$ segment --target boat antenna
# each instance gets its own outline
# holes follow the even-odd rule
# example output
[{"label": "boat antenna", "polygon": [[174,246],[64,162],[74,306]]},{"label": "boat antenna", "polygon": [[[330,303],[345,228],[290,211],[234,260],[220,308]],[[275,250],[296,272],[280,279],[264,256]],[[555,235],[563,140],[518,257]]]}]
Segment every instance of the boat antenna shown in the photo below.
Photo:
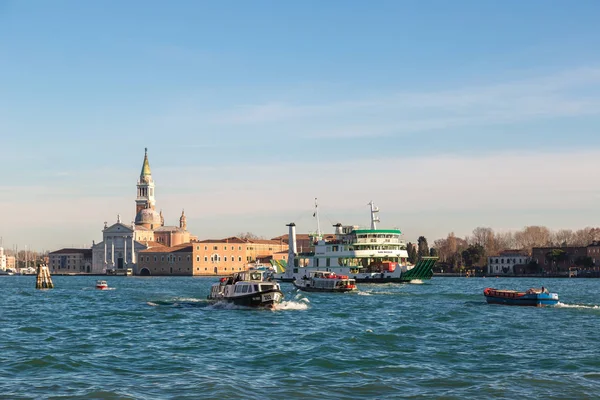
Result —
[{"label": "boat antenna", "polygon": [[381,221],[380,220],[378,216],[377,215],[377,214],[379,211],[379,210],[374,204],[372,200],[367,204],[371,206],[371,230],[376,230],[376,223]]},{"label": "boat antenna", "polygon": [[313,217],[316,217],[317,223],[317,236],[321,237],[320,225],[318,209],[318,205],[317,198],[315,198],[315,212],[313,213]]}]

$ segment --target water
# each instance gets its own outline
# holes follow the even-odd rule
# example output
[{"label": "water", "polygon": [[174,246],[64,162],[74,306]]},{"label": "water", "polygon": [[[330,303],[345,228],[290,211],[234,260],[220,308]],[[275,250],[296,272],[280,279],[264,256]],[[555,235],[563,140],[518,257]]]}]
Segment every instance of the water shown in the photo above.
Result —
[{"label": "water", "polygon": [[[223,304],[209,304],[205,299],[214,278],[162,278],[110,277],[107,282],[114,290],[94,290],[95,277],[53,277],[55,290],[36,291],[34,276],[0,276],[0,399],[192,399],[205,398],[234,399],[288,399],[443,398],[447,399],[482,398],[597,398],[600,391],[600,359],[596,345],[600,326],[600,279],[577,279],[437,278],[418,284],[359,285],[359,293],[337,294],[297,292],[290,284],[282,284],[286,302],[277,310],[251,310]],[[559,294],[562,303],[556,308],[512,307],[486,304],[482,292],[486,286],[519,290],[542,285]]]}]

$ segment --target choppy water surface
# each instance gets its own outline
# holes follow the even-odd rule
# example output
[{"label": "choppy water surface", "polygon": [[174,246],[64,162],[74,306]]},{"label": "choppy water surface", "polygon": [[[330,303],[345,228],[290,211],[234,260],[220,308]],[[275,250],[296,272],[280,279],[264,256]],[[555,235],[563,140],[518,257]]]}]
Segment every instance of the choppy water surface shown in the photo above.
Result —
[{"label": "choppy water surface", "polygon": [[[600,279],[569,279],[435,278],[422,284],[359,285],[359,293],[342,294],[300,293],[290,284],[282,284],[286,301],[275,311],[244,309],[221,304],[209,304],[205,298],[216,279],[112,277],[107,280],[113,291],[94,290],[95,277],[54,277],[55,290],[35,290],[35,276],[4,276],[0,278],[0,399],[196,399],[200,398],[261,399],[318,398],[322,399],[415,398],[597,398],[600,391],[600,353],[597,346],[600,329]],[[559,294],[562,303],[556,308],[512,307],[486,304],[482,292],[485,287],[523,289],[543,285]]]}]

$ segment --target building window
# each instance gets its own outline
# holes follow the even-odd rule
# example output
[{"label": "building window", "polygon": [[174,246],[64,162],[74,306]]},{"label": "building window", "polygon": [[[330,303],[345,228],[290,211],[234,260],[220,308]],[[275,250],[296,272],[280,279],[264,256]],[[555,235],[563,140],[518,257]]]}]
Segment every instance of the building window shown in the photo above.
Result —
[{"label": "building window", "polygon": [[218,246],[213,246],[213,250],[218,250]]},{"label": "building window", "polygon": [[241,251],[242,249],[241,245],[240,247],[239,245],[238,250]]},{"label": "building window", "polygon": [[161,262],[164,262],[164,256],[161,256]]},{"label": "building window", "polygon": [[205,245],[204,250],[207,250],[207,246],[206,247]]},{"label": "building window", "polygon": [[227,262],[227,256],[224,256],[224,261]]},{"label": "building window", "polygon": [[240,255],[238,258],[239,263],[240,262],[242,261],[242,257]]},{"label": "building window", "polygon": [[178,257],[178,262],[181,262],[181,256]]},{"label": "building window", "polygon": [[[207,262],[208,260],[207,256],[204,257],[204,262]],[[211,260],[212,262],[212,259]]]},{"label": "building window", "polygon": [[157,256],[154,256],[154,260],[156,263],[157,259]]},{"label": "building window", "polygon": [[200,258],[201,257],[197,256],[196,261],[199,262],[200,262]]},{"label": "building window", "polygon": [[224,246],[224,250],[227,250],[227,246]]}]

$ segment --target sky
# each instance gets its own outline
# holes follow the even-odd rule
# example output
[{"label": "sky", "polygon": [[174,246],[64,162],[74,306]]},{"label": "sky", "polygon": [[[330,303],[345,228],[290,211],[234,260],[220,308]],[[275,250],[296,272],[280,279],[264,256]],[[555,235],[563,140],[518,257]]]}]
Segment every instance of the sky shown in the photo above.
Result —
[{"label": "sky", "polygon": [[156,187],[156,207],[164,212],[166,225],[176,225],[184,209],[190,231],[201,239],[223,238],[247,231],[269,239],[287,233],[286,223],[295,222],[299,233],[316,230],[314,199],[318,197],[321,229],[332,232],[331,224],[369,225],[369,200],[380,208],[381,227],[400,228],[407,242],[426,235],[430,243],[452,232],[463,237],[480,225],[502,232],[534,225],[567,230],[599,225],[600,188],[595,174],[600,168],[600,34],[600,2],[594,0],[462,1],[407,0],[195,1],[14,1],[0,0],[0,234],[4,248],[55,250],[64,247],[83,247],[102,240],[103,223],[134,220],[136,188],[146,146]]}]

